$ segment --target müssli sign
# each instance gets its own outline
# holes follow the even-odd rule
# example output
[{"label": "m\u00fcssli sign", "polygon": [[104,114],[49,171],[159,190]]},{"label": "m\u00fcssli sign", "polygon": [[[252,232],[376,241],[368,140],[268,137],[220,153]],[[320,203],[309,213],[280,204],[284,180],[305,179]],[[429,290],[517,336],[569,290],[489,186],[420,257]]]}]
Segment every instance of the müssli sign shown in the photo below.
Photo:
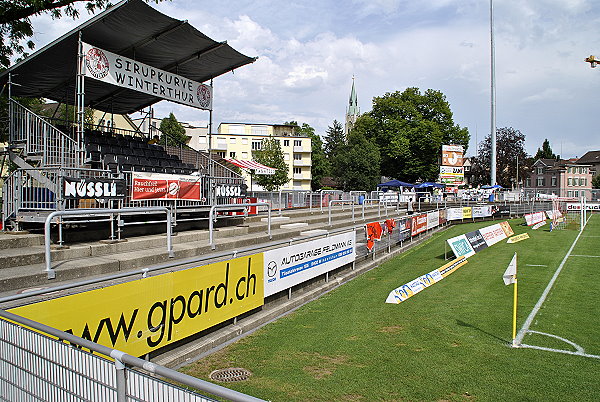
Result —
[{"label": "m\u00fcssli sign", "polygon": [[12,309],[12,313],[31,319],[95,342],[136,356],[140,356],[261,306],[264,302],[263,253],[141,279],[100,289],[50,300]]}]

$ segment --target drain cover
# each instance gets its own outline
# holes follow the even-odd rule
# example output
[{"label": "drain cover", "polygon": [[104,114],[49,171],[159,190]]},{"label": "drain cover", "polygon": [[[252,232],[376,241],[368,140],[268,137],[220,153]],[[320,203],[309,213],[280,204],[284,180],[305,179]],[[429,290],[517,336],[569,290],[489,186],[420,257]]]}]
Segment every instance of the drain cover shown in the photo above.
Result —
[{"label": "drain cover", "polygon": [[243,368],[228,368],[216,370],[210,373],[210,378],[215,381],[224,382],[234,382],[245,381],[251,376],[251,372]]}]

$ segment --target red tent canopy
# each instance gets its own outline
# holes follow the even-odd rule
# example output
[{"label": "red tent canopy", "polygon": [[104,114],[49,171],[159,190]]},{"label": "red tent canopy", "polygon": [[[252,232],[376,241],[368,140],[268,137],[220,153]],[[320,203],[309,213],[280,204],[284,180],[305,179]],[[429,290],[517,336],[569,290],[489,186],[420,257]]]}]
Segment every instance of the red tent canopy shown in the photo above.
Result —
[{"label": "red tent canopy", "polygon": [[267,175],[275,175],[276,169],[266,166],[254,161],[250,161],[231,159],[223,159],[226,161],[234,165],[246,170],[250,170],[252,174]]}]

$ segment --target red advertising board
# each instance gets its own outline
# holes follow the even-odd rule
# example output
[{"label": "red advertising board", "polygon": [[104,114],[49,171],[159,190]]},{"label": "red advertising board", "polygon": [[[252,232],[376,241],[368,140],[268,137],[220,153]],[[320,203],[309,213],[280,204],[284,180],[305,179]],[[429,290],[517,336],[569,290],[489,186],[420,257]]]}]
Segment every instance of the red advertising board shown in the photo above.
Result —
[{"label": "red advertising board", "polygon": [[412,219],[411,235],[414,236],[425,231],[427,228],[427,214],[420,214],[422,215],[413,216]]},{"label": "red advertising board", "polygon": [[201,200],[201,179],[199,176],[183,175],[177,175],[153,173],[132,173],[132,200],[156,200],[160,199],[187,200]]}]

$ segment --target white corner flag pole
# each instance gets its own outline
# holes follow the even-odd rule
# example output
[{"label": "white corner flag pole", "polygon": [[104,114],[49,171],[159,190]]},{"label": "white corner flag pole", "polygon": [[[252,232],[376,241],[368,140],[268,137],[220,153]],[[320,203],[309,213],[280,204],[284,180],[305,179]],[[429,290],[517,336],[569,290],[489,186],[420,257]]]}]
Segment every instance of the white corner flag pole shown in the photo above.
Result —
[{"label": "white corner flag pole", "polygon": [[506,270],[503,276],[503,278],[505,285],[514,284],[513,306],[512,341],[512,347],[519,347],[516,343],[516,332],[517,310],[518,291],[517,288],[517,253],[515,252],[514,256]]}]

